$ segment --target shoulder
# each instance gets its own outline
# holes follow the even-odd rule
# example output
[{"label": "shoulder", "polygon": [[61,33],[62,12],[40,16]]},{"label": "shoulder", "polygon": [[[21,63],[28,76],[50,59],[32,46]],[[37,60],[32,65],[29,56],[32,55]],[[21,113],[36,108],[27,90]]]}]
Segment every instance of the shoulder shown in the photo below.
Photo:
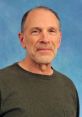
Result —
[{"label": "shoulder", "polygon": [[65,88],[67,88],[74,92],[76,92],[76,87],[74,83],[71,78],[70,78],[66,75],[54,69],[54,73],[55,73],[57,79],[59,79],[60,83],[62,83],[64,87],[65,85]]},{"label": "shoulder", "polygon": [[0,73],[12,70],[15,66],[16,68],[17,63],[15,63],[13,64],[8,66],[4,68],[0,69]]},{"label": "shoulder", "polygon": [[16,70],[16,64],[17,63],[13,64],[5,68],[1,69],[0,70],[0,81],[5,80],[3,79],[7,79],[11,76],[14,76],[14,74]]},{"label": "shoulder", "polygon": [[71,78],[70,78],[64,74],[62,74],[62,73],[55,70],[54,71],[55,73],[57,78],[59,79],[60,83],[62,83],[63,87],[68,94],[70,98],[70,95],[74,101],[74,102],[76,109],[77,117],[79,114],[79,97],[77,89],[74,83]]},{"label": "shoulder", "polygon": [[10,92],[11,94],[13,90],[14,92],[14,88],[16,87],[14,87],[16,83],[17,79],[15,73],[16,64],[12,64],[14,65],[11,65],[7,67],[0,70],[0,95],[3,101],[4,97],[5,99],[9,94],[10,96]]},{"label": "shoulder", "polygon": [[18,76],[17,72],[18,70],[17,65],[15,62],[14,64],[9,66],[5,68],[0,70],[0,91],[2,92],[6,92],[7,88],[9,90],[13,89],[13,85],[14,87],[18,81]]},{"label": "shoulder", "polygon": [[61,84],[62,86],[69,95],[70,97],[71,95],[74,100],[76,104],[76,106],[77,104],[79,109],[79,98],[77,89],[73,81],[71,80],[73,79],[71,79],[67,76],[64,74],[62,74],[62,73],[55,70],[54,71],[56,75],[57,79],[60,79],[58,81],[60,82],[60,86]]}]

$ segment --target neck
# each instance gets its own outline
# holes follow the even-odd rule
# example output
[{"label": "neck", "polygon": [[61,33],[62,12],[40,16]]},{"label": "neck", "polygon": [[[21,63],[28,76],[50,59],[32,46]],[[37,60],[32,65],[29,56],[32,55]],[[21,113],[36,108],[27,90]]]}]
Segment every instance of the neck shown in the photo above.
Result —
[{"label": "neck", "polygon": [[50,64],[41,64],[43,63],[39,64],[33,61],[29,58],[28,57],[18,63],[20,67],[26,70],[27,71],[34,73],[46,75],[52,75],[53,73],[53,71]]}]

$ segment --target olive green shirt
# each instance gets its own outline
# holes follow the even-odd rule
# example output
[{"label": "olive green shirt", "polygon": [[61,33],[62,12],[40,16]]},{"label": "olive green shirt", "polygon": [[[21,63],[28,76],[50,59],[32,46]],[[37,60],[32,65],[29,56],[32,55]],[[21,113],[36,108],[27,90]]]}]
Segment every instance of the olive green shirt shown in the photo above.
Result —
[{"label": "olive green shirt", "polygon": [[0,117],[79,117],[79,104],[78,95],[76,89],[74,85],[70,79],[64,75],[60,73],[55,70],[54,71],[53,75],[42,75],[29,72],[24,70],[16,64],[13,64],[13,65],[2,70],[0,70]]}]

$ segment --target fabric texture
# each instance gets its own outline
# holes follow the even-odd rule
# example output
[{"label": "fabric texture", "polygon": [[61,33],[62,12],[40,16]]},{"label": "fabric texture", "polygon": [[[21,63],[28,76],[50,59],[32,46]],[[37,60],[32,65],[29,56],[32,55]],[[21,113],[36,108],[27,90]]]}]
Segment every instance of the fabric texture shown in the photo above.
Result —
[{"label": "fabric texture", "polygon": [[55,70],[54,71],[53,75],[42,75],[29,72],[24,70],[16,63],[11,66],[6,68],[2,70],[0,70],[0,117],[79,117],[79,103],[77,91],[72,81],[66,76],[62,74]]}]

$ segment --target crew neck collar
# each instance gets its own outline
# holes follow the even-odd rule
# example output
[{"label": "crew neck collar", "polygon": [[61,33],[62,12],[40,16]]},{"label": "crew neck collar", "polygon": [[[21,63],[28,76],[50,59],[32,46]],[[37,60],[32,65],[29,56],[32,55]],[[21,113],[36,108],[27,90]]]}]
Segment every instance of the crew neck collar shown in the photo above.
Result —
[{"label": "crew neck collar", "polygon": [[54,70],[52,66],[53,72],[53,74],[49,75],[40,74],[36,73],[33,73],[24,69],[20,66],[19,67],[18,63],[17,63],[15,64],[17,68],[24,72],[26,75],[28,72],[28,76],[29,75],[33,77],[33,76],[37,78],[38,76],[38,78],[47,79],[54,79],[52,78],[56,77],[55,71]]}]

